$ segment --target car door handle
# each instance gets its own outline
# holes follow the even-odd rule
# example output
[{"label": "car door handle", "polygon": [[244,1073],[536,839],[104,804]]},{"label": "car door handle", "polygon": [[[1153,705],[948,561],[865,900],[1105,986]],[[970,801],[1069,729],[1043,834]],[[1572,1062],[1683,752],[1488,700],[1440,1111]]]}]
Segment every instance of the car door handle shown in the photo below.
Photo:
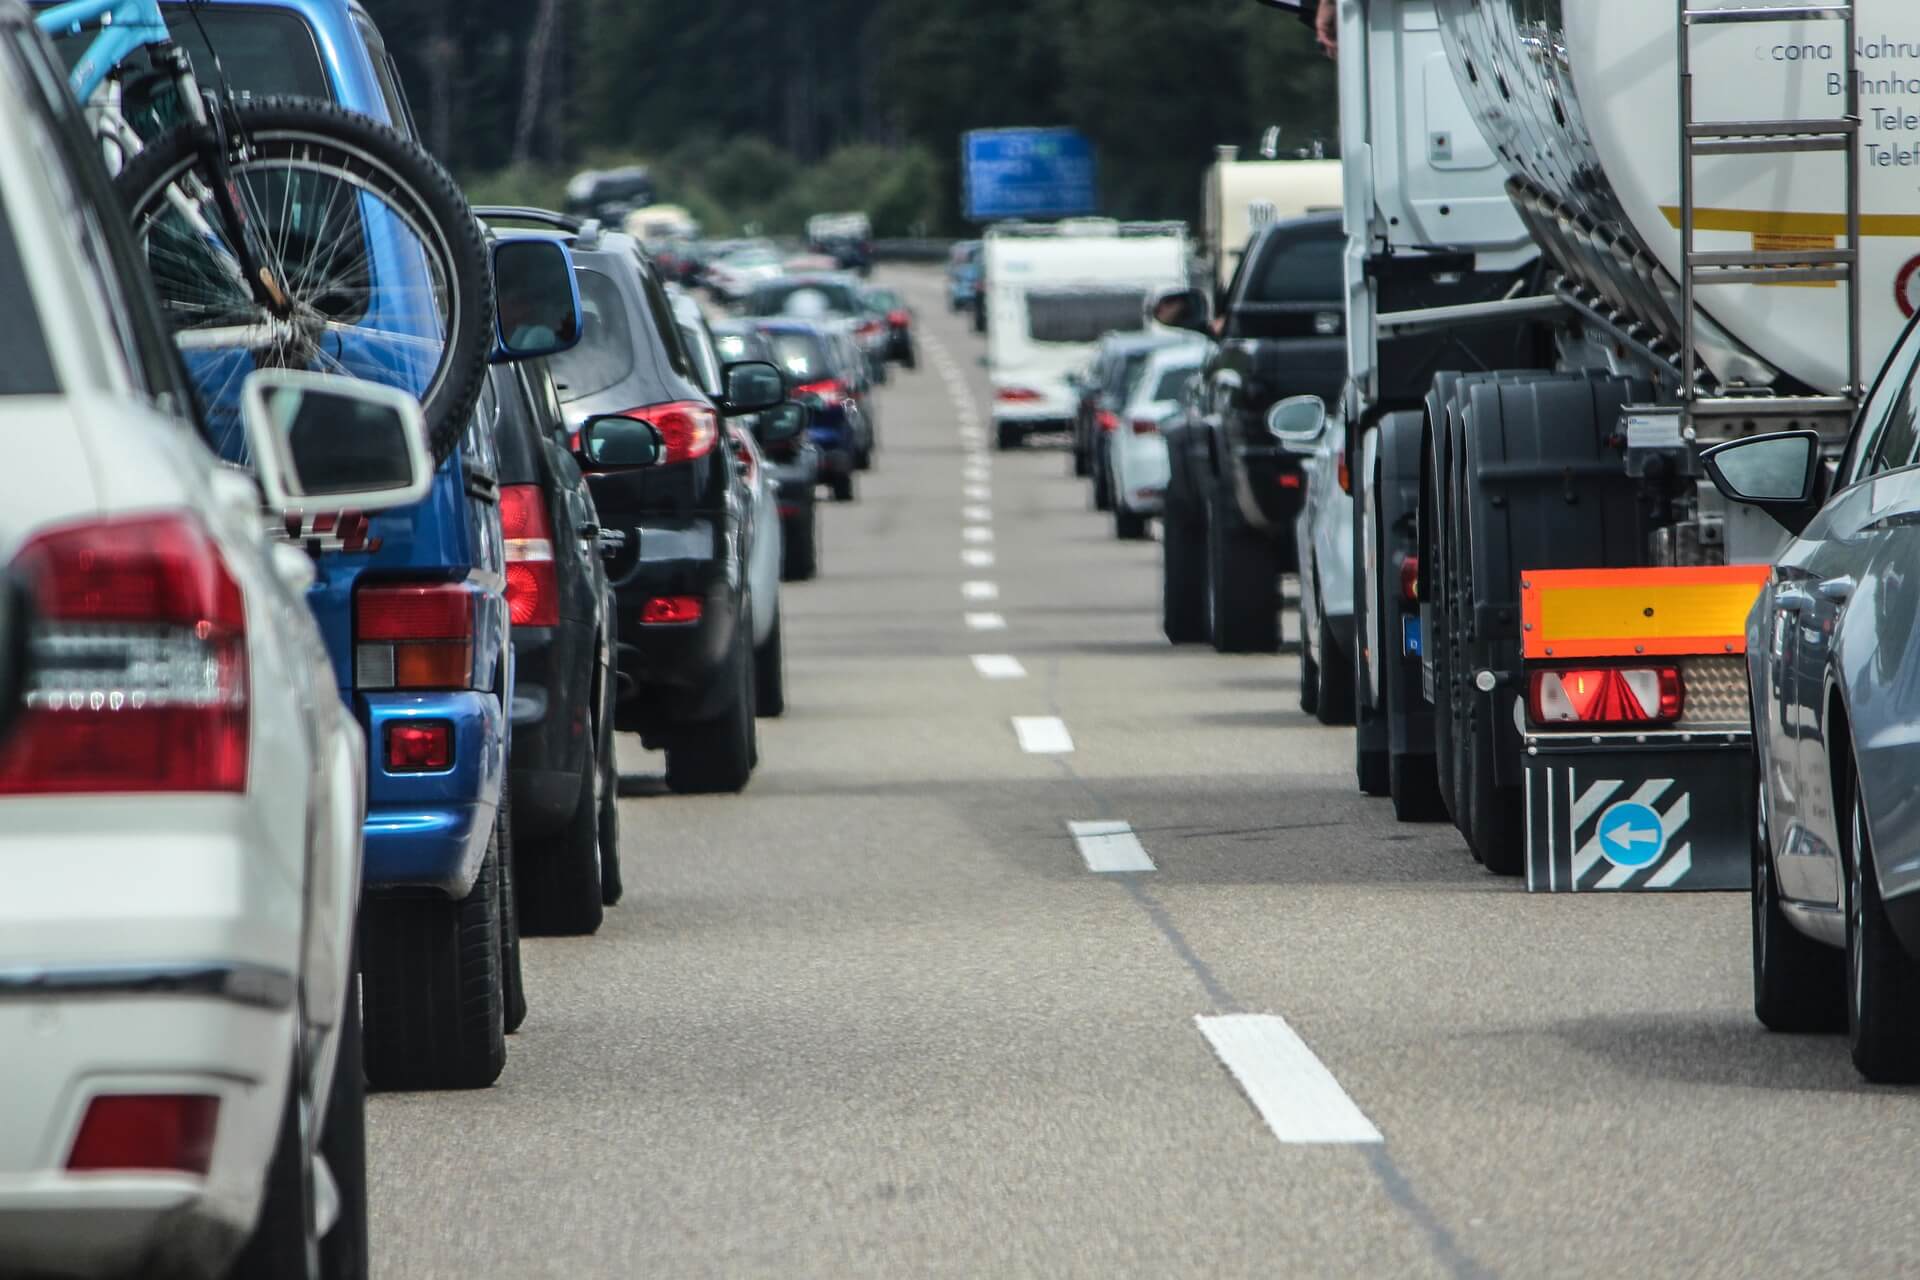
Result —
[{"label": "car door handle", "polygon": [[1830,601],[1843,604],[1849,600],[1857,585],[1856,580],[1850,576],[1844,575],[1822,581],[1819,585],[1820,594]]}]

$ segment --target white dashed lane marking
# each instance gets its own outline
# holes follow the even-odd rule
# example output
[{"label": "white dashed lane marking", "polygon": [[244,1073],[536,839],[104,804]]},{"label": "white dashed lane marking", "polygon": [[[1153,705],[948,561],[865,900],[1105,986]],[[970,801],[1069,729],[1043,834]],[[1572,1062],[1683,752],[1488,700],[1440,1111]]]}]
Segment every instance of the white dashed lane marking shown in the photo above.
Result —
[{"label": "white dashed lane marking", "polygon": [[971,601],[989,601],[997,599],[1000,593],[996,582],[981,580],[970,580],[962,584],[962,593],[964,598]]},{"label": "white dashed lane marking", "polygon": [[993,567],[995,560],[994,553],[990,550],[979,548],[966,548],[961,553],[961,561],[967,566],[973,568],[988,568]]},{"label": "white dashed lane marking", "polygon": [[991,490],[988,486],[980,484],[968,484],[963,487],[963,496],[967,499],[977,502],[987,502],[991,500]]},{"label": "white dashed lane marking", "polygon": [[1021,679],[1026,677],[1026,669],[1014,656],[1002,654],[980,654],[971,656],[971,661],[978,674],[987,679],[996,680]]},{"label": "white dashed lane marking", "polygon": [[971,630],[982,631],[990,631],[1005,630],[1007,626],[1006,620],[1001,614],[993,612],[968,612],[963,615],[966,626]]},{"label": "white dashed lane marking", "polygon": [[1058,754],[1071,753],[1074,749],[1071,737],[1063,721],[1059,717],[1045,716],[1014,716],[1012,722],[1021,750],[1035,754]]},{"label": "white dashed lane marking", "polygon": [[1287,1144],[1374,1144],[1383,1142],[1382,1136],[1286,1020],[1276,1015],[1235,1014],[1196,1016],[1198,1028],[1277,1138]]},{"label": "white dashed lane marking", "polygon": [[964,520],[978,522],[989,522],[992,518],[992,512],[988,507],[979,505],[969,505],[962,508],[962,516]]},{"label": "white dashed lane marking", "polygon": [[1123,821],[1070,821],[1067,825],[1088,870],[1097,873],[1153,872],[1156,867],[1128,823]]},{"label": "white dashed lane marking", "polygon": [[964,527],[962,532],[963,540],[972,543],[987,543],[993,541],[993,532],[990,527],[979,525],[972,525]]}]

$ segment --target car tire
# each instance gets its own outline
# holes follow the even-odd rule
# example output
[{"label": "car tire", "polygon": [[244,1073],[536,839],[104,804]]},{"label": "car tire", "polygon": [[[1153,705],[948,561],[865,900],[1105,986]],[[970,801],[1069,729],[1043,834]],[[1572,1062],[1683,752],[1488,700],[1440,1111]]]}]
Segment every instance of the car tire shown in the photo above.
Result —
[{"label": "car tire", "polygon": [[666,782],[670,790],[678,794],[740,793],[750,781],[755,753],[754,668],[750,618],[741,618],[736,650],[727,675],[733,686],[726,707],[713,719],[682,727],[667,750]]},{"label": "car tire", "polygon": [[917,369],[917,352],[915,347],[910,344],[905,349],[900,362],[905,370],[912,371]]},{"label": "car tire", "polygon": [[520,910],[510,804],[510,784],[503,780],[500,803],[497,815],[500,922],[501,976],[504,1032],[515,1033],[525,1021],[528,1010],[522,979]]},{"label": "car tire", "polygon": [[853,468],[857,471],[871,471],[873,464],[873,447],[869,444],[856,449]]},{"label": "car tire", "polygon": [[1752,845],[1752,959],[1755,1015],[1770,1030],[1787,1033],[1836,1032],[1848,1028],[1847,1003],[1849,998],[1847,953],[1809,938],[1793,927],[1781,907],[1772,859],[1766,813],[1764,778],[1758,779]]},{"label": "car tire", "polygon": [[365,1085],[359,976],[356,962],[342,1013],[339,1044],[319,1148],[335,1184],[339,1205],[335,1224],[320,1241],[321,1275],[331,1280],[364,1280],[370,1274],[366,1163]]},{"label": "car tire", "polygon": [[1150,535],[1150,516],[1129,511],[1117,503],[1114,508],[1114,522],[1116,539],[1124,541],[1135,541],[1148,539]]},{"label": "car tire", "polygon": [[1320,700],[1321,676],[1319,664],[1313,655],[1313,645],[1307,643],[1307,620],[1303,602],[1296,606],[1296,614],[1302,639],[1300,647],[1300,680],[1298,696],[1298,705],[1301,712],[1310,715],[1317,715]]},{"label": "car tire", "polygon": [[777,718],[784,713],[784,654],[781,616],[777,613],[766,642],[756,648],[754,658],[755,704],[756,715],[763,718]]},{"label": "car tire", "polygon": [[587,936],[596,932],[602,924],[605,904],[600,829],[605,774],[598,761],[598,750],[591,747],[581,775],[575,807],[557,836],[526,848],[517,861],[521,930],[534,936]]},{"label": "car tire", "polygon": [[852,502],[855,496],[854,478],[850,473],[832,476],[829,481],[831,495],[836,502]]},{"label": "car tire", "polygon": [[1016,424],[1005,422],[995,422],[995,439],[996,449],[1000,451],[1008,451],[1021,447],[1024,438],[1020,427]]},{"label": "car tire", "polygon": [[1872,853],[1872,836],[1856,780],[1847,799],[1849,817],[1844,845],[1848,883],[1847,948],[1848,1035],[1852,1061],[1863,1078],[1873,1083],[1902,1084],[1920,1081],[1920,1019],[1914,1015],[1920,1006],[1920,967],[1895,935],[1882,899]]},{"label": "car tire", "polygon": [[1209,636],[1206,594],[1206,544],[1204,522],[1191,513],[1170,506],[1163,521],[1162,562],[1162,627],[1167,640],[1175,645],[1207,642]]},{"label": "car tire", "polygon": [[783,520],[782,564],[780,577],[783,582],[811,580],[817,573],[816,508],[812,502],[804,503],[800,512]]},{"label": "car tire", "polygon": [[[1328,623],[1325,611],[1322,604],[1318,609],[1316,644],[1319,652],[1316,705],[1313,713],[1320,724],[1331,726],[1341,726],[1354,724],[1356,697],[1356,676],[1353,662],[1341,648]],[[1316,602],[1320,598],[1315,584]]]},{"label": "car tire", "polygon": [[[622,900],[624,890],[621,873],[619,842],[620,826],[618,804],[619,776],[612,729],[603,727],[601,731],[601,766],[603,776],[598,834],[600,853],[602,902],[604,906],[615,906]],[[603,711],[602,726],[611,726],[614,717],[610,702]]]},{"label": "car tire", "polygon": [[1110,472],[1102,441],[1096,440],[1093,460],[1092,491],[1092,505],[1096,512],[1111,512],[1114,507]]},{"label": "car tire", "polygon": [[366,1066],[369,1085],[390,1090],[484,1089],[499,1078],[506,1056],[500,943],[499,852],[495,837],[469,894],[455,901],[438,895],[371,897],[362,908],[363,1008],[366,1024]]},{"label": "car tire", "polygon": [[308,1146],[312,1111],[303,1095],[307,1071],[304,1052],[296,1050],[288,1075],[285,1100],[262,1199],[253,1229],[228,1274],[231,1280],[275,1280],[319,1274],[320,1250],[317,1216],[317,1189]]},{"label": "car tire", "polygon": [[1210,499],[1208,518],[1208,586],[1211,602],[1212,644],[1221,653],[1276,653],[1279,648],[1279,576],[1273,544],[1257,532],[1245,526],[1229,495],[1216,491]]},{"label": "car tire", "polygon": [[1072,451],[1071,467],[1072,475],[1078,478],[1090,477],[1092,470],[1092,461],[1090,453],[1082,447],[1076,446]]}]

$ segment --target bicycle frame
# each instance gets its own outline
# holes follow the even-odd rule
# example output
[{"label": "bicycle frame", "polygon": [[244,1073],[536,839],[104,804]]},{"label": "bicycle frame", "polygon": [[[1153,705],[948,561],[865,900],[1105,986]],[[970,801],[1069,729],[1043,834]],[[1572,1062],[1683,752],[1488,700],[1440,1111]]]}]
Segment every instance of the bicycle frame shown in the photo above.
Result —
[{"label": "bicycle frame", "polygon": [[92,27],[100,31],[72,72],[70,83],[77,100],[87,103],[115,69],[138,49],[151,45],[171,43],[171,36],[157,0],[70,0],[40,12],[35,19],[37,28],[51,36],[76,35]]}]

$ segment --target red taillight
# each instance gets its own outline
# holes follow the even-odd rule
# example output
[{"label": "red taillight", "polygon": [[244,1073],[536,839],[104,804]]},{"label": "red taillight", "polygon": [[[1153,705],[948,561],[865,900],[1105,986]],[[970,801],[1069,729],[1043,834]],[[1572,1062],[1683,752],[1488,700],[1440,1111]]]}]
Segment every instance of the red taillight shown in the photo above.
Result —
[{"label": "red taillight", "polygon": [[453,759],[453,731],[451,722],[444,720],[407,720],[390,722],[385,727],[385,763],[388,772],[413,772],[444,771],[452,767]]},{"label": "red taillight", "polygon": [[1159,430],[1158,424],[1155,420],[1143,418],[1134,418],[1131,423],[1132,432],[1137,436],[1157,434]]},{"label": "red taillight", "polygon": [[883,322],[877,319],[861,322],[857,327],[857,333],[863,337],[872,337],[878,335],[884,328]]},{"label": "red taillight", "polygon": [[1601,725],[1628,725],[1677,722],[1684,707],[1684,687],[1678,667],[1647,668],[1621,667],[1534,671],[1529,681],[1529,713],[1536,724],[1545,726],[1591,727]]},{"label": "red taillight", "polygon": [[503,485],[499,493],[506,566],[506,595],[511,623],[516,626],[553,627],[559,623],[558,597],[559,592],[551,526],[544,493],[539,485]]},{"label": "red taillight", "polygon": [[1098,430],[1104,432],[1113,432],[1119,427],[1120,421],[1117,415],[1108,410],[1102,409],[1095,414],[1095,423]]},{"label": "red taillight", "polygon": [[911,317],[909,313],[902,309],[889,311],[887,318],[889,325],[895,328],[905,328],[910,325]]},{"label": "red taillight", "polygon": [[355,598],[355,683],[359,689],[457,689],[471,686],[474,621],[474,600],[465,587],[455,582],[418,585],[372,585],[360,587]]},{"label": "red taillight", "polygon": [[1281,489],[1296,490],[1302,488],[1303,478],[1298,473],[1290,472],[1282,472],[1276,478],[1276,483]]},{"label": "red taillight", "polygon": [[27,542],[15,565],[33,583],[39,615],[34,638],[35,670],[26,696],[27,710],[0,757],[0,794],[239,791],[245,788],[249,735],[247,652],[243,596],[210,535],[190,516],[169,514],[50,530]]},{"label": "red taillight", "polygon": [[995,389],[995,400],[1003,402],[1030,402],[1037,401],[1043,398],[1041,393],[1033,389],[1021,387],[1000,387]]},{"label": "red taillight", "polygon": [[837,379],[826,379],[800,385],[794,389],[796,395],[809,395],[818,399],[824,408],[836,408],[849,396],[848,388]]},{"label": "red taillight", "polygon": [[1336,466],[1336,478],[1338,486],[1343,492],[1351,493],[1351,474],[1345,450],[1342,450],[1337,457]]},{"label": "red taillight", "polygon": [[101,1095],[90,1101],[65,1165],[69,1172],[146,1171],[179,1172],[205,1176],[209,1169],[219,1105],[218,1097],[198,1094],[168,1095]]},{"label": "red taillight", "polygon": [[1419,600],[1420,584],[1420,562],[1418,557],[1410,555],[1403,558],[1400,568],[1400,589],[1403,600],[1412,602]]},{"label": "red taillight", "polygon": [[649,599],[641,610],[640,620],[643,625],[679,625],[699,622],[703,614],[703,602],[699,596],[669,596]]},{"label": "red taillight", "polygon": [[664,446],[659,465],[687,462],[706,456],[712,451],[718,437],[719,417],[710,405],[697,401],[676,401],[626,410],[622,416],[651,424],[660,434]]}]

